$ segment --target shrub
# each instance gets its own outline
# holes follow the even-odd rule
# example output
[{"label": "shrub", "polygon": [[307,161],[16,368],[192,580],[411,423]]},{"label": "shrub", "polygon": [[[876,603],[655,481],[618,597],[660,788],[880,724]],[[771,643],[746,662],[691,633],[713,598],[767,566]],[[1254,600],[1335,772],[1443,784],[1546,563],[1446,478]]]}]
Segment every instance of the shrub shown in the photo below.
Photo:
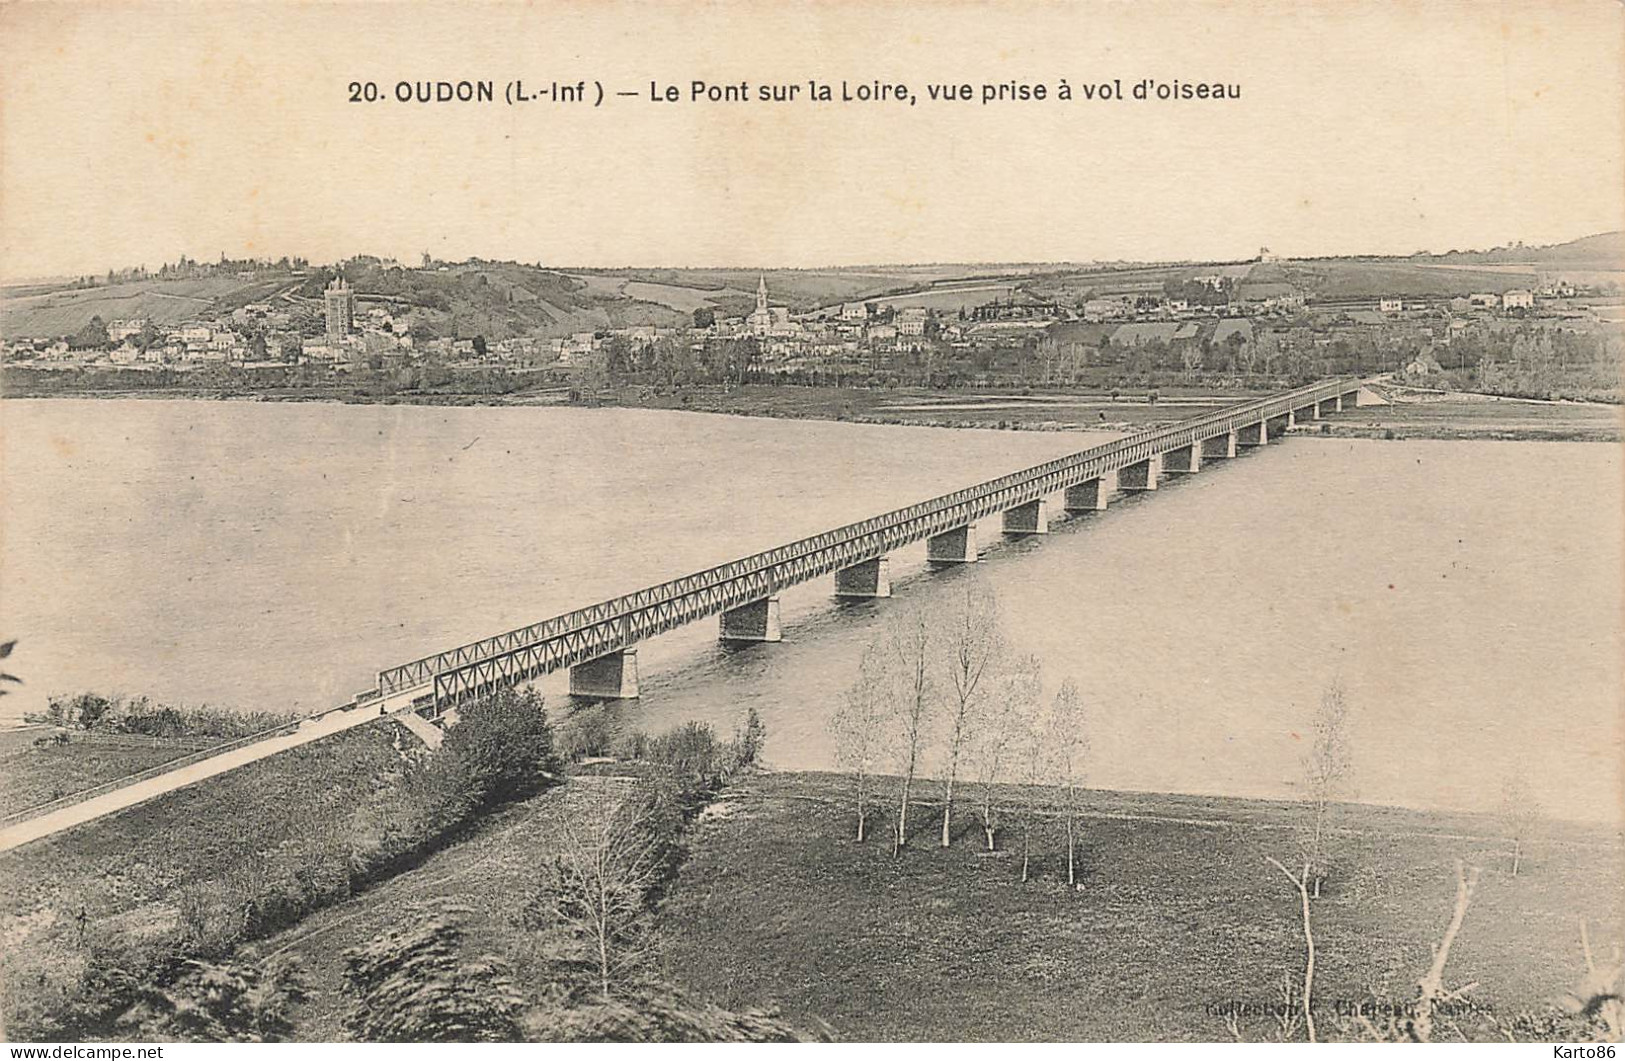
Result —
[{"label": "shrub", "polygon": [[513,1041],[520,1037],[516,1018],[524,1002],[504,961],[491,956],[470,960],[461,954],[462,930],[453,918],[464,910],[452,906],[345,952],[345,984],[355,1000],[345,1018],[345,1027],[355,1039],[365,1042],[446,1042]]},{"label": "shrub", "polygon": [[571,761],[612,755],[623,740],[624,724],[620,708],[611,703],[584,708],[572,715],[559,729],[558,745],[561,755]]},{"label": "shrub", "polygon": [[541,697],[532,690],[504,690],[461,709],[461,721],[448,729],[444,743],[433,758],[450,758],[460,764],[469,787],[469,795],[476,806],[490,805],[527,795],[555,781],[561,768]]},{"label": "shrub", "polygon": [[688,722],[647,741],[644,757],[649,761],[666,767],[677,781],[698,787],[709,787],[722,782],[735,756],[734,751],[717,738],[712,728],[706,723]]},{"label": "shrub", "polygon": [[640,731],[633,730],[623,735],[613,747],[612,754],[625,759],[639,761],[647,760],[649,756],[650,736]]},{"label": "shrub", "polygon": [[44,712],[25,716],[28,720],[81,729],[162,737],[182,737],[189,736],[228,739],[252,735],[296,720],[298,716],[290,712],[238,711],[207,707],[177,707],[155,703],[144,697],[103,696],[92,691],[70,697],[51,697]]},{"label": "shrub", "polygon": [[735,765],[737,769],[744,769],[760,765],[761,757],[766,741],[766,729],[756,708],[752,705],[748,710],[746,720],[736,733],[735,740],[737,751],[737,761]]},{"label": "shrub", "polygon": [[290,1013],[293,1005],[305,998],[297,966],[291,961],[272,962],[263,967],[252,963],[190,961],[170,984],[147,987],[141,999],[118,1019],[117,1026],[132,1039],[189,1042],[265,1042],[286,1040],[292,1032]]},{"label": "shrub", "polygon": [[445,754],[443,749],[408,767],[398,784],[372,805],[358,809],[348,824],[350,873],[358,884],[399,868],[415,858],[439,848],[480,808],[480,789],[464,759],[454,754]]},{"label": "shrub", "polygon": [[167,705],[153,705],[145,697],[122,705],[114,721],[121,732],[159,737],[176,737],[188,735],[188,722],[182,712]]},{"label": "shrub", "polygon": [[87,693],[74,698],[69,709],[69,717],[85,730],[92,730],[114,707],[113,701],[95,694]]},{"label": "shrub", "polygon": [[130,946],[117,941],[92,941],[81,958],[77,954],[61,978],[41,974],[28,992],[16,992],[15,1009],[9,1016],[7,1031],[13,1041],[76,1041],[128,1038],[116,1028],[117,1019],[141,998],[145,985],[165,982],[176,974],[180,964],[163,950]]}]

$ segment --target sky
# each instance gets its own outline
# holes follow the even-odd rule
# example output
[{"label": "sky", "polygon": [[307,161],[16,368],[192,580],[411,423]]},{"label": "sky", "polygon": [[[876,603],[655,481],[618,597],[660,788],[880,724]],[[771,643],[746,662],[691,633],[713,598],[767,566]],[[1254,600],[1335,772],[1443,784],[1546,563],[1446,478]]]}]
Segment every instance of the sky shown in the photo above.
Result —
[{"label": "sky", "polygon": [[[560,0],[544,4],[0,4],[0,278],[50,277],[174,259],[298,255],[325,262],[363,253],[403,259],[485,257],[567,266],[813,266],[875,263],[1237,259],[1266,247],[1283,256],[1399,252],[1555,242],[1625,227],[1625,10],[1614,0],[1392,3],[957,2]],[[692,80],[716,83],[831,83],[906,83],[919,102],[688,103]],[[1080,86],[1121,78],[1126,91],[1143,78],[1241,85],[1241,100],[1084,101]],[[403,104],[389,100],[398,81],[490,79],[499,98],[489,104]],[[595,105],[502,101],[514,78],[531,89],[554,80],[635,93]],[[1045,83],[1045,101],[980,103],[982,84]],[[927,84],[972,84],[972,103],[929,101]],[[349,103],[349,82],[377,83],[384,102]],[[650,101],[650,84],[679,86],[679,103]],[[1063,77],[1075,99],[1054,98]]]}]

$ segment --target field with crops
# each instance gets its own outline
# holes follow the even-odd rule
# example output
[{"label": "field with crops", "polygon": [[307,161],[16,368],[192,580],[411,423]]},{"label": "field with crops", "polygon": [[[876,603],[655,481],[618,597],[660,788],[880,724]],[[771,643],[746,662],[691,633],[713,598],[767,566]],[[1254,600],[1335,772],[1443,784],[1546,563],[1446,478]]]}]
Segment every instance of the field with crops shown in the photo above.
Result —
[{"label": "field with crops", "polygon": [[267,297],[288,286],[287,280],[246,280],[231,278],[208,278],[195,280],[141,281],[84,289],[70,288],[42,292],[32,289],[18,295],[0,294],[0,335],[12,338],[50,337],[73,334],[98,315],[105,322],[121,319],[144,318],[159,324],[172,324]]}]

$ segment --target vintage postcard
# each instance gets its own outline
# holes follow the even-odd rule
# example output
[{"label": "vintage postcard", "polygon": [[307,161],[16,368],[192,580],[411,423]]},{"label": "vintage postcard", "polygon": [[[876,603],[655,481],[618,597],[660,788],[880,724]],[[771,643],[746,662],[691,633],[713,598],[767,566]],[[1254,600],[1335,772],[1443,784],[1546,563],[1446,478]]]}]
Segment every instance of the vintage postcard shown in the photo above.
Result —
[{"label": "vintage postcard", "polygon": [[5,1],[0,14],[0,1026],[14,1056],[159,1058],[170,1043],[811,1042],[1526,1042],[1565,1058],[1610,1058],[1625,1028],[1625,464],[1621,449],[1625,308],[1625,11],[1619,2],[780,0],[322,3]]}]

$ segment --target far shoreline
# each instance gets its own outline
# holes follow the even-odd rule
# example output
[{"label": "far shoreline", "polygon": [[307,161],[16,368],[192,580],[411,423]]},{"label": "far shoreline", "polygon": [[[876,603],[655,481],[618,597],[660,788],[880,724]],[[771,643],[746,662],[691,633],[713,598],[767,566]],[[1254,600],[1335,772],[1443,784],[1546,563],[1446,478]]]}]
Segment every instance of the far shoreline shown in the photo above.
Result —
[{"label": "far shoreline", "polygon": [[[448,393],[372,395],[331,390],[263,392],[195,388],[62,390],[17,394],[0,392],[0,400],[47,400],[68,399],[414,406],[429,408],[623,408],[759,418],[970,430],[1075,432],[1106,431],[1130,433],[1168,426],[1203,409],[1272,393],[1262,388],[1174,387],[1152,399],[1153,390],[1123,394],[1018,388],[990,390],[869,389],[756,384],[735,387],[705,386],[665,394],[629,385],[592,400],[572,400],[564,388],[506,394]],[[1605,403],[1537,399],[1379,384],[1391,404],[1348,410],[1306,431],[1303,424],[1292,432],[1297,436],[1388,440],[1625,442],[1625,409]],[[935,404],[963,415],[911,415]]]}]

